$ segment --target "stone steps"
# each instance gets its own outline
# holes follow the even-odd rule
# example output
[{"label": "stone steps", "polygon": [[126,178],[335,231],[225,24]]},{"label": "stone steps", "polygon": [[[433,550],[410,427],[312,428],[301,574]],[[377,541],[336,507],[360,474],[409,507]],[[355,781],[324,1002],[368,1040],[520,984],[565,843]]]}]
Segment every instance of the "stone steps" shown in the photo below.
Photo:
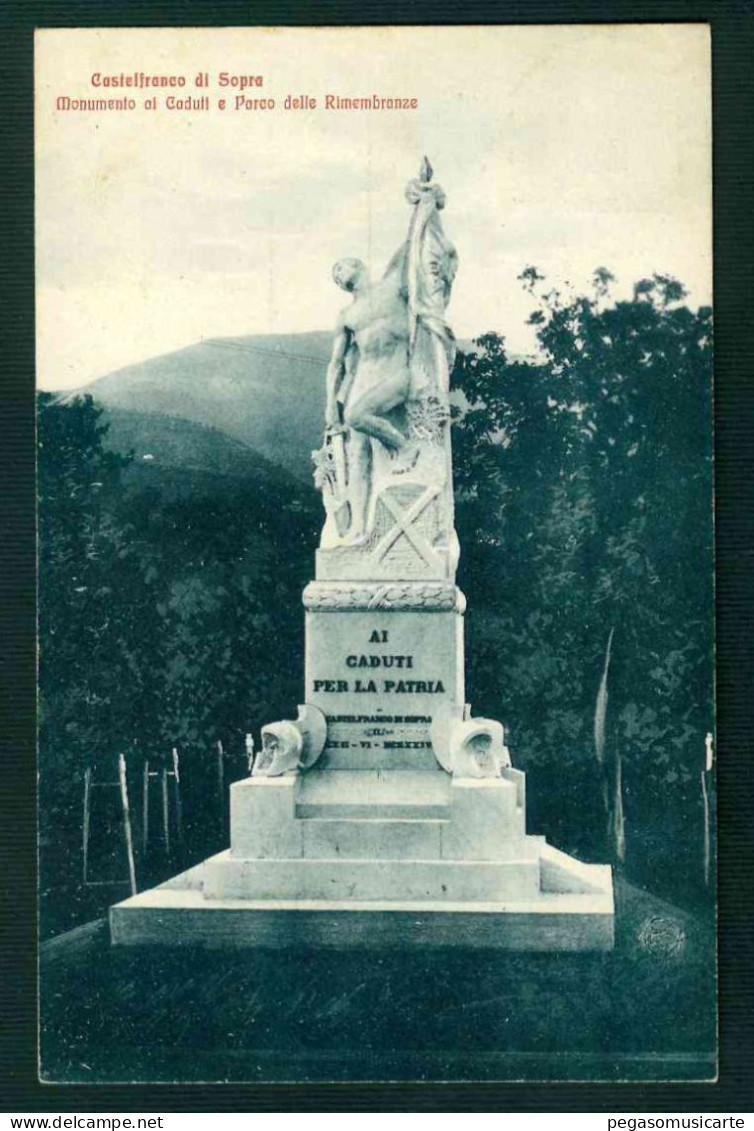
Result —
[{"label": "stone steps", "polygon": [[486,861],[300,858],[283,860],[238,859],[226,852],[206,863],[203,892],[206,899],[290,899],[344,901],[355,900],[458,902],[481,902],[536,899],[540,891],[539,857],[490,862]]},{"label": "stone steps", "polygon": [[295,814],[298,819],[343,819],[406,820],[441,820],[449,818],[449,807],[442,803],[413,802],[407,801],[393,803],[360,801],[348,801],[297,802]]},{"label": "stone steps", "polygon": [[604,889],[604,867],[586,864],[562,852],[550,845],[543,844],[540,861],[541,873],[541,888],[543,892],[566,893],[598,893]]},{"label": "stone steps", "polygon": [[441,855],[441,831],[444,821],[435,819],[409,818],[382,819],[351,817],[340,818],[315,817],[303,819],[303,857],[314,859],[340,858],[345,859],[439,859]]},{"label": "stone steps", "polygon": [[[400,818],[394,819],[350,818],[308,818],[300,821],[302,836],[302,856],[309,859],[371,859],[377,861],[397,859],[417,860],[463,859],[464,854],[459,850],[457,833],[449,820]],[[484,857],[496,861],[539,858],[545,838],[525,836],[522,820],[518,829],[509,830],[510,835],[503,837],[498,835]]]},{"label": "stone steps", "polygon": [[437,820],[448,819],[450,815],[450,777],[442,772],[434,773],[402,771],[334,771],[314,772],[303,778],[295,807],[296,818],[312,819]]},{"label": "stone steps", "polygon": [[611,951],[614,939],[614,908],[609,869],[604,868],[601,894],[540,893],[532,900],[495,902],[370,901],[209,899],[196,890],[170,890],[162,886],[140,894],[110,908],[111,940],[118,945],[138,945],[285,949],[328,948],[339,954],[350,948],[379,951],[388,948],[425,950],[429,948],[498,949],[502,951]]},{"label": "stone steps", "polygon": [[435,773],[439,770],[437,760],[430,745],[425,748],[395,749],[383,748],[366,751],[362,749],[342,749],[326,747],[317,767],[322,770],[365,772],[365,763],[368,770],[377,769],[384,772],[398,771],[415,772],[419,771]]}]

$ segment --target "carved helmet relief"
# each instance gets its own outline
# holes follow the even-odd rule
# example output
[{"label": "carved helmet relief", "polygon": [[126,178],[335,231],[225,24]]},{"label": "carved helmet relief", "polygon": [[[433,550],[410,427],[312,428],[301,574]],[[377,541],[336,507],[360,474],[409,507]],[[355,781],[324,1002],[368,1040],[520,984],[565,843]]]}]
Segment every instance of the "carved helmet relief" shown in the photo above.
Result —
[{"label": "carved helmet relief", "polygon": [[274,777],[312,767],[323,752],[327,733],[327,724],[324,714],[313,704],[299,705],[298,718],[294,721],[282,720],[262,727],[262,747],[252,768],[252,776],[267,776]]},{"label": "carved helmet relief", "polygon": [[294,771],[298,768],[303,745],[303,739],[301,733],[293,722],[282,721],[269,724],[262,728],[262,748],[253,767],[253,776],[277,776]]}]

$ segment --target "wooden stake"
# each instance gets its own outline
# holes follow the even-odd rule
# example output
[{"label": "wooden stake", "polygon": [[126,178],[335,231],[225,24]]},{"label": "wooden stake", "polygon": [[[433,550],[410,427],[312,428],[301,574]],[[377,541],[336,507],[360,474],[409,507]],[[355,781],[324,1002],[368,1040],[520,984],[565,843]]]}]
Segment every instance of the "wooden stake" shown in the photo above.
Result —
[{"label": "wooden stake", "polygon": [[219,739],[216,744],[217,752],[217,774],[218,794],[221,813],[224,812],[224,766],[223,762],[224,754],[222,742]]},{"label": "wooden stake", "polygon": [[149,761],[145,759],[143,770],[142,797],[142,844],[144,855],[148,850],[149,814]]},{"label": "wooden stake", "polygon": [[89,842],[91,795],[91,787],[92,771],[90,766],[85,769],[84,788],[83,819],[83,884],[87,886],[88,880],[88,864]]},{"label": "wooden stake", "polygon": [[168,801],[168,786],[167,769],[163,768],[161,777],[162,779],[162,803],[164,844],[167,857],[170,858],[169,814]]},{"label": "wooden stake", "polygon": [[178,840],[182,840],[182,809],[179,768],[179,755],[177,747],[173,747],[172,752],[175,798],[176,832]]},{"label": "wooden stake", "polygon": [[705,737],[705,766],[701,773],[701,785],[703,804],[704,835],[703,846],[703,870],[705,886],[709,886],[710,881],[711,861],[710,806],[707,784],[707,774],[711,773],[714,763],[714,739],[712,733],[708,732]]},{"label": "wooden stake", "polygon": [[126,761],[124,755],[120,753],[118,760],[119,779],[123,812],[126,845],[131,889],[132,895],[137,894],[137,886],[129,805],[126,770]]},{"label": "wooden stake", "polygon": [[625,833],[625,822],[623,804],[622,777],[622,761],[620,749],[616,749],[615,753],[614,784],[614,796],[612,818],[613,848],[616,864],[621,865],[625,863],[626,850]]},{"label": "wooden stake", "polygon": [[706,772],[704,769],[701,773],[701,787],[703,803],[703,819],[704,823],[703,832],[703,868],[704,882],[705,886],[709,886],[710,878],[711,849],[710,840],[710,822],[709,799],[707,787]]}]

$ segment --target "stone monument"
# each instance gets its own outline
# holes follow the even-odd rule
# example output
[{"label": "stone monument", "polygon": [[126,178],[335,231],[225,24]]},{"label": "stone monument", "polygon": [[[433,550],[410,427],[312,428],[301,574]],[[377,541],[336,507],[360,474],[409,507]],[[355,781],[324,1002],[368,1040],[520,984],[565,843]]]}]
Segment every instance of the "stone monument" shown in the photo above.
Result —
[{"label": "stone monument", "polygon": [[613,946],[614,909],[610,867],[583,864],[525,832],[525,774],[512,767],[502,723],[472,716],[464,688],[463,596],[454,584],[459,552],[454,526],[448,386],[456,345],[445,315],[459,261],[440,221],[446,198],[426,158],[405,192],[411,210],[407,238],[375,283],[359,259],[342,260],[333,267],[334,280],[352,299],[340,316],[328,371],[324,443],[313,459],[326,513],[314,578],[303,593],[306,620],[305,699],[295,719],[266,725],[250,777],[231,786],[231,848],[174,879],[112,907],[109,919],[114,943],[373,946],[450,945],[532,949],[607,949]]}]

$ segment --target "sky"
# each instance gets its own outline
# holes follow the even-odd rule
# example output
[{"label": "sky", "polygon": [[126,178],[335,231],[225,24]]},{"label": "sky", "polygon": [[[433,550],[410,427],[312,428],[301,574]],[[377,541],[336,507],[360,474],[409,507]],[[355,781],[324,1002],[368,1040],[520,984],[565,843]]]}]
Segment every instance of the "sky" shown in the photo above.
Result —
[{"label": "sky", "polygon": [[[358,256],[378,275],[407,233],[410,209],[402,193],[426,152],[447,195],[443,224],[461,262],[447,316],[458,338],[471,338],[492,329],[504,334],[512,353],[530,353],[535,343],[527,318],[533,304],[516,277],[531,263],[555,285],[587,289],[594,269],[604,265],[617,276],[616,296],[629,297],[635,281],[655,271],[675,275],[689,288],[691,305],[711,302],[711,153],[709,35],[704,24],[464,28],[272,29],[46,29],[36,33],[36,130],[37,364],[39,388],[74,388],[122,367],[210,338],[329,329],[345,301],[331,279],[331,265],[343,256]],[[325,95],[416,98],[415,111],[324,110]],[[95,88],[92,75],[184,75],[185,88]],[[239,87],[219,86],[222,75],[264,77],[245,96],[276,99],[274,111],[234,109]],[[58,110],[59,99],[132,98],[134,111]],[[210,110],[166,108],[168,96],[209,100]],[[284,110],[287,94],[318,99],[317,109]],[[209,87],[194,86],[198,73],[209,74]],[[158,98],[156,110],[142,105],[151,94]]]}]

